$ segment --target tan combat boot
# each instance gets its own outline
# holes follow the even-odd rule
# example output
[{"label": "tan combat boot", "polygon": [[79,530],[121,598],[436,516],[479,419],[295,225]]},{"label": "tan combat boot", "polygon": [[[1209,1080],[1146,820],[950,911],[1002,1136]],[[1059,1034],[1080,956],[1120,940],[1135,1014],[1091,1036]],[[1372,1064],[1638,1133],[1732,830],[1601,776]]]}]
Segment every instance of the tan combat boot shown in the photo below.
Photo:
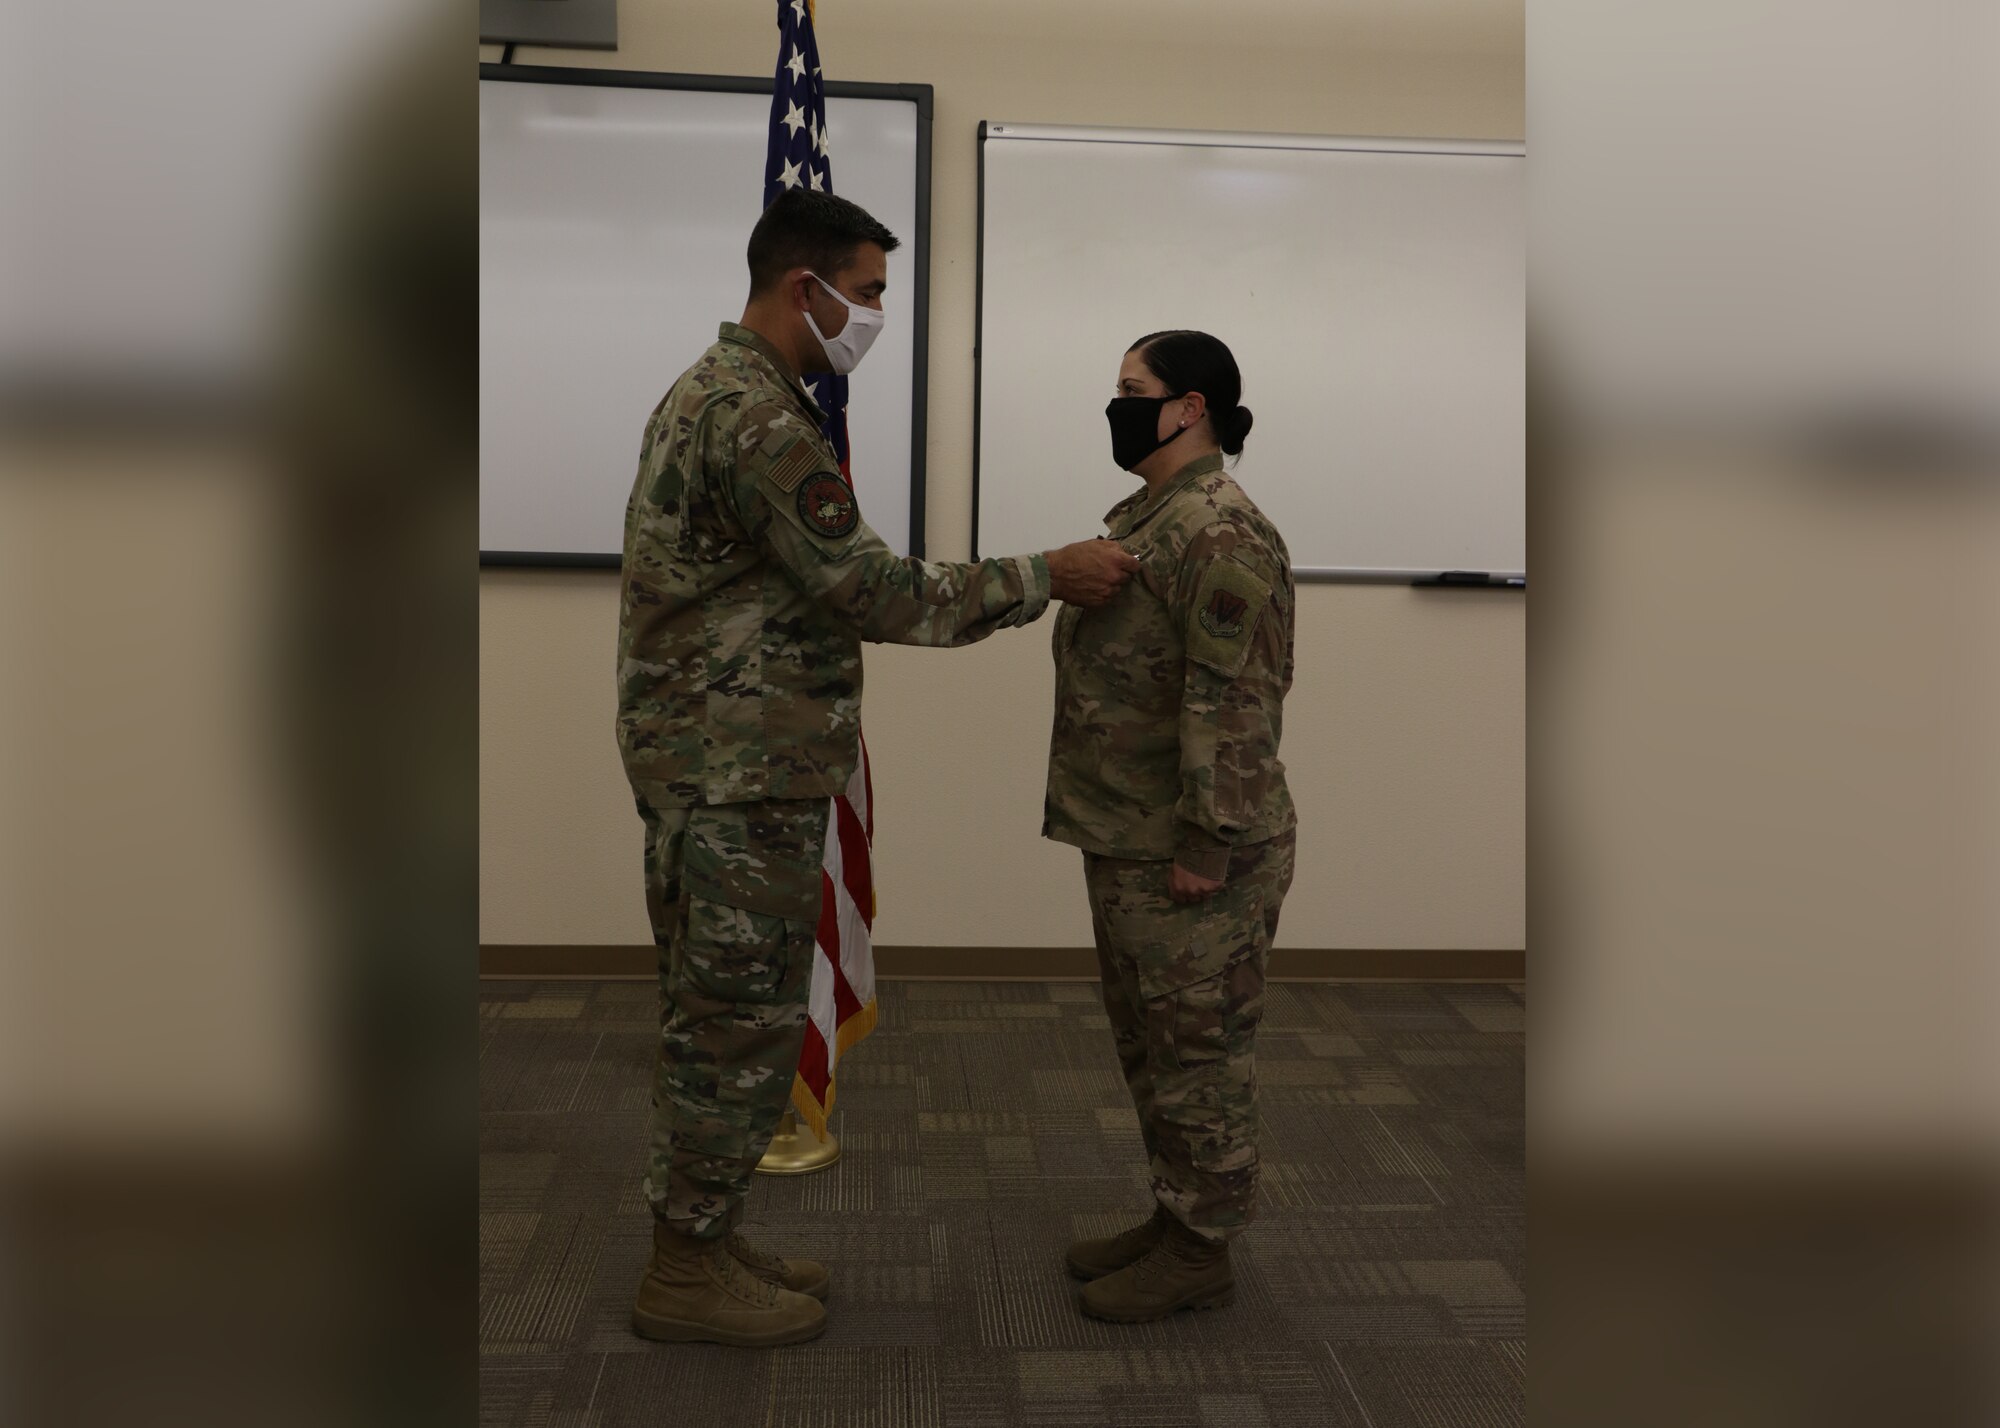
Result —
[{"label": "tan combat boot", "polygon": [[830,1294],[830,1276],[824,1266],[815,1261],[801,1258],[787,1259],[759,1250],[738,1233],[731,1231],[726,1240],[730,1254],[754,1275],[767,1282],[824,1302]]},{"label": "tan combat boot", "polygon": [[1153,1215],[1146,1221],[1117,1235],[1077,1242],[1068,1247],[1065,1258],[1070,1274],[1086,1281],[1100,1279],[1138,1261],[1157,1245],[1172,1217],[1163,1207],[1156,1205]]},{"label": "tan combat boot", "polygon": [[1131,1323],[1157,1320],[1184,1308],[1204,1309],[1224,1306],[1233,1301],[1233,1280],[1227,1244],[1204,1241],[1177,1223],[1171,1224],[1151,1251],[1129,1266],[1085,1285],[1080,1293],[1083,1311],[1094,1318]]},{"label": "tan combat boot", "polygon": [[770,1347],[814,1339],[826,1329],[826,1310],[817,1300],[760,1279],[731,1254],[725,1240],[697,1241],[655,1224],[653,1257],[638,1292],[632,1319],[634,1332],[648,1339],[678,1342],[707,1342],[746,1347]]}]

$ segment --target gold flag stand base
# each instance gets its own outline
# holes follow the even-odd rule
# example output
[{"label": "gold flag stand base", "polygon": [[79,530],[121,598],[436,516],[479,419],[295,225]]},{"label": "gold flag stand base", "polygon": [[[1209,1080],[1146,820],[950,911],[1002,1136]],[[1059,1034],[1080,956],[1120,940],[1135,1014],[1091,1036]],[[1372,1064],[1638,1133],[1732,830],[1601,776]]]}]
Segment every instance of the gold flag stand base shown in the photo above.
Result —
[{"label": "gold flag stand base", "polygon": [[821,1170],[835,1163],[840,1157],[841,1149],[837,1139],[830,1133],[824,1142],[817,1140],[809,1129],[800,1126],[794,1111],[786,1109],[763,1157],[756,1166],[756,1173],[771,1175],[799,1175]]}]

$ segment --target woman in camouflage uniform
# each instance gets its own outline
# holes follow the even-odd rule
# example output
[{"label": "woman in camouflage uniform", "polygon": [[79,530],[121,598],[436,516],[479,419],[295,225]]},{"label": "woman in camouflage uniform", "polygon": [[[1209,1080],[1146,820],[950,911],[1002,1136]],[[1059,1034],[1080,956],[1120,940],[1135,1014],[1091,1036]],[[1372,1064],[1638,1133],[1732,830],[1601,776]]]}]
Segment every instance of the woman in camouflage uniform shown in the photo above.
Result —
[{"label": "woman in camouflage uniform", "polygon": [[1223,466],[1242,450],[1252,422],[1231,351],[1208,333],[1172,330],[1143,337],[1125,354],[1108,414],[1114,460],[1146,483],[1107,514],[1108,533],[1142,564],[1134,582],[1100,609],[1065,608],[1055,631],[1056,698],[1044,835],[1082,848],[1105,1003],[1148,1153],[1155,1207],[1148,1222],[1114,1237],[1073,1244],[1066,1262],[1085,1284],[1082,1308],[1096,1317],[1137,1322],[1232,1299],[1229,1241],[1253,1216],[1257,1163],[1254,1037],[1262,1012],[1266,960],[1293,868],[1294,814],[1278,752],[1283,699],[1292,681],[1294,592],[1287,549],[1276,529]]}]

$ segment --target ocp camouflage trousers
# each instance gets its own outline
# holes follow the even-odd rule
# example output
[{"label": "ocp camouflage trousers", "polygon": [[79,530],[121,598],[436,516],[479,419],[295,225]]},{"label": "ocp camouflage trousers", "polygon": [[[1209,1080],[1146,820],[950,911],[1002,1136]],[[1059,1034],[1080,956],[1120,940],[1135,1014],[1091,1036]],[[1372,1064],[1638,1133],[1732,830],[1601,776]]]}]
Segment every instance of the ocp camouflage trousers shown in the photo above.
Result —
[{"label": "ocp camouflage trousers", "polygon": [[821,867],[830,801],[819,799],[655,808],[642,801],[648,912],[659,951],[660,1031],[653,1095],[654,1117],[644,1192],[657,1218],[692,1238],[719,1238],[739,1223],[753,1172],[787,1103],[804,1036],[821,892]]},{"label": "ocp camouflage trousers", "polygon": [[1224,1242],[1248,1224],[1254,1215],[1258,1164],[1255,1035],[1263,1013],[1266,961],[1293,873],[1295,834],[1236,850],[1224,888],[1203,903],[1177,904],[1167,896],[1170,862],[1125,860],[1085,853],[1085,870],[1106,1006],[1119,1061],[1138,1114],[1156,1199],[1184,1225],[1206,1239]]}]

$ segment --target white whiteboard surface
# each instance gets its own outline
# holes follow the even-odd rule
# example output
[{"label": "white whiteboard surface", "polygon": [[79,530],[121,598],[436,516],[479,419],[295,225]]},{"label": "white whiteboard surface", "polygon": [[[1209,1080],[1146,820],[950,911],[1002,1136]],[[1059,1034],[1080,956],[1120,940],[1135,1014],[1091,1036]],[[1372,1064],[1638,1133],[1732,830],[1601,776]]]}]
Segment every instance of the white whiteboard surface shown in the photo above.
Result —
[{"label": "white whiteboard surface", "polygon": [[1255,425],[1234,474],[1284,534],[1299,573],[1365,578],[1455,570],[1524,573],[1525,220],[1522,145],[1122,130],[988,123],[983,129],[976,547],[982,556],[1047,547],[1101,530],[1102,514],[1138,483],[1111,463],[1104,412],[1126,347],[1152,330],[1192,327],[1219,336],[1236,355]]},{"label": "white whiteboard surface", "polygon": [[[483,78],[480,84],[481,392],[481,551],[616,561],[645,422],[674,380],[714,341],[720,322],[740,317],[749,286],[744,251],[761,206],[770,98],[764,93],[605,85],[582,70],[579,83]],[[855,485],[865,517],[899,554],[911,551],[915,396],[919,212],[929,193],[919,174],[919,105],[909,98],[830,97],[826,101],[835,190],[866,207],[903,241],[890,257],[886,328],[850,381],[849,427]]]}]

